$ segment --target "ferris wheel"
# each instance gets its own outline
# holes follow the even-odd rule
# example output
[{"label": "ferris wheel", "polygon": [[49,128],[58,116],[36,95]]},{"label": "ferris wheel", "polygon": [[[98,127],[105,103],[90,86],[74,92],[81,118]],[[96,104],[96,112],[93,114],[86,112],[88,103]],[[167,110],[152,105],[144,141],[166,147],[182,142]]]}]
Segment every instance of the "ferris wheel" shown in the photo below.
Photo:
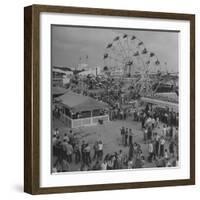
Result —
[{"label": "ferris wheel", "polygon": [[122,78],[130,77],[134,77],[133,82],[134,87],[137,92],[141,95],[148,93],[152,93],[155,88],[155,81],[158,82],[157,78],[153,80],[150,76],[154,73],[159,73],[161,70],[161,64],[158,58],[154,52],[148,50],[143,41],[134,35],[122,34],[114,38],[112,42],[106,45],[105,52],[103,56],[104,66],[104,70],[108,72],[111,75],[118,75]]}]

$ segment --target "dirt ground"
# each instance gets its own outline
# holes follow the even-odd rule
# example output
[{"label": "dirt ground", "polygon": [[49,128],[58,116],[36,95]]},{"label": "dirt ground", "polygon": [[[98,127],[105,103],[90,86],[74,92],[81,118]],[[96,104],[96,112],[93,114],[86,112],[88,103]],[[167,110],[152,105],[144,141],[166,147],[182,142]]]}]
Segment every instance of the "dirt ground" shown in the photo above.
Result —
[{"label": "dirt ground", "polygon": [[[148,155],[148,145],[144,143],[143,138],[143,132],[141,128],[141,124],[140,122],[136,122],[130,119],[126,119],[128,120],[122,120],[110,121],[105,123],[101,125],[99,124],[95,126],[82,127],[77,129],[73,129],[73,134],[76,134],[78,137],[80,142],[83,140],[88,143],[91,147],[92,150],[91,155],[92,158],[93,154],[93,146],[96,140],[102,140],[104,147],[103,146],[104,156],[108,153],[113,154],[111,153],[118,152],[121,150],[124,152],[122,153],[128,154],[128,151],[129,147],[124,147],[122,144],[122,140],[120,132],[121,127],[123,126],[126,128],[131,128],[134,134],[133,141],[139,143],[143,152],[143,154],[146,158]],[[53,129],[58,128],[60,133],[61,138],[61,140],[64,134],[69,132],[69,130],[62,122],[58,120],[54,120],[53,123]],[[74,163],[70,164],[71,171],[76,171],[80,169],[80,164],[76,164],[73,162]],[[155,167],[155,163],[153,161],[152,163],[146,162],[144,166],[144,168]],[[159,126],[154,132],[161,133],[161,129],[163,126],[161,123]],[[168,143],[164,144],[167,148]]]}]

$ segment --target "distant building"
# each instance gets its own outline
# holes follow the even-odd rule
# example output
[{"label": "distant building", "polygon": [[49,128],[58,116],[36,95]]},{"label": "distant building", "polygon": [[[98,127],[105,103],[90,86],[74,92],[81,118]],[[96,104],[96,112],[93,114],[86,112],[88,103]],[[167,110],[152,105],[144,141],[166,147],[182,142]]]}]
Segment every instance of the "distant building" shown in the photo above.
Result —
[{"label": "distant building", "polygon": [[65,74],[65,72],[59,69],[57,69],[53,68],[52,73],[52,86],[55,87],[63,87],[63,78]]},{"label": "distant building", "polygon": [[66,84],[70,82],[70,78],[73,74],[74,73],[70,71],[66,71],[59,69],[53,68],[52,73],[52,86],[55,87],[62,87]]},{"label": "distant building", "polygon": [[84,70],[82,69],[87,70],[88,70],[88,66],[89,68],[88,64],[84,63],[79,63],[77,67],[76,66],[76,70]]},{"label": "distant building", "polygon": [[123,72],[124,74],[122,67],[119,67],[111,69],[111,76],[123,76]]}]

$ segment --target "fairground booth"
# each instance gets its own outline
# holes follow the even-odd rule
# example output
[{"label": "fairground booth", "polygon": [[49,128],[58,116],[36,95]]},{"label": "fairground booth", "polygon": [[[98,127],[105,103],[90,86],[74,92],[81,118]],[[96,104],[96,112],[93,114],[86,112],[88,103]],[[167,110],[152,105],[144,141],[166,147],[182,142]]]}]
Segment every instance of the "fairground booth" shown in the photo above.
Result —
[{"label": "fairground booth", "polygon": [[179,113],[179,109],[178,98],[175,93],[174,96],[170,95],[170,93],[167,93],[165,97],[165,94],[164,94],[157,96],[151,97],[153,96],[149,97],[142,97],[141,100],[142,102],[157,106],[165,108],[167,107],[169,110],[173,110],[173,112],[178,113]]},{"label": "fairground booth", "polygon": [[58,98],[59,102],[59,106],[61,109],[61,117],[60,117],[62,121],[67,127],[72,128],[78,128],[84,126],[89,126],[94,125],[101,124],[107,121],[109,121],[108,109],[108,105],[106,103],[98,101],[90,97],[75,93],[70,91],[59,97]]}]

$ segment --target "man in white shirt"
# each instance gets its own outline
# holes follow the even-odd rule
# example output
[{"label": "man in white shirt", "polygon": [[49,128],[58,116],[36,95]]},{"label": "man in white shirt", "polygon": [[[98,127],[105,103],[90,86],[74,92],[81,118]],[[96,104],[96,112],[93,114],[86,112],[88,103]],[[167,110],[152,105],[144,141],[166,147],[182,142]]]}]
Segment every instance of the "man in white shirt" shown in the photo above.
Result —
[{"label": "man in white shirt", "polygon": [[101,140],[98,142],[98,159],[102,160],[103,154],[103,144]]},{"label": "man in white shirt", "polygon": [[152,162],[153,153],[154,149],[153,148],[153,144],[151,140],[148,145],[149,158],[149,162]]}]

